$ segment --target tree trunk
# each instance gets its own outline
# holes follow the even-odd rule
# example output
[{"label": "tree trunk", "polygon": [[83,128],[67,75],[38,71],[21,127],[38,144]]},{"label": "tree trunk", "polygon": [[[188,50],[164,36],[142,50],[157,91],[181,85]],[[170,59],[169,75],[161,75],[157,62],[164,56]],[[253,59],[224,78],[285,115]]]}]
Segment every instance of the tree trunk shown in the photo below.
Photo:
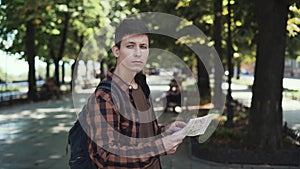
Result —
[{"label": "tree trunk", "polygon": [[54,75],[53,79],[58,86],[60,86],[59,81],[59,62],[60,60],[56,57],[55,52],[55,50],[52,44],[50,42],[49,47],[50,55],[53,60],[54,66],[55,66]]},{"label": "tree trunk", "polygon": [[236,78],[239,79],[240,79],[241,71],[241,60],[239,57],[237,60],[236,70],[237,68]]},{"label": "tree trunk", "polygon": [[[215,0],[214,3],[214,12],[215,16],[214,21],[214,29],[213,36],[215,44],[214,46],[218,53],[221,54],[222,52],[221,44],[222,36],[221,37],[222,27],[221,21],[222,13],[222,0]],[[222,55],[219,55],[219,56],[222,62]]]},{"label": "tree trunk", "polygon": [[211,94],[210,96],[211,91],[209,83],[209,78],[207,70],[206,70],[204,65],[200,58],[197,57],[197,61],[198,77],[198,87],[201,99],[199,100],[202,100],[200,104],[204,104],[210,102],[211,98]]},{"label": "tree trunk", "polygon": [[77,60],[75,59],[73,64],[71,66],[71,76],[70,89],[73,90],[73,83],[76,78],[75,76],[77,76],[77,72],[74,71],[77,70],[76,66]]},{"label": "tree trunk", "polygon": [[55,58],[55,54],[54,57],[52,57],[54,61],[55,67],[55,80],[58,86],[60,86],[59,73],[59,61],[63,58],[64,50],[65,52],[65,47],[67,36],[68,29],[69,23],[70,15],[69,13],[65,13],[64,24],[62,31],[60,44],[58,52],[58,54]]},{"label": "tree trunk", "polygon": [[255,78],[253,88],[253,93],[249,123],[248,141],[252,146],[265,149],[271,151],[278,149],[282,146],[282,93],[283,89],[282,84],[284,69],[284,59],[286,36],[286,29],[288,9],[288,5],[286,0],[264,0],[266,1],[256,0],[256,15],[258,22],[258,29],[259,29],[256,61],[255,74]]},{"label": "tree trunk", "polygon": [[32,20],[28,21],[27,20],[26,27],[26,54],[28,62],[29,67],[28,80],[28,85],[29,83],[28,90],[28,99],[34,101],[38,100],[37,99],[36,85],[35,68],[35,46],[34,42],[35,38],[35,34],[34,25],[32,24]]},{"label": "tree trunk", "polygon": [[65,82],[64,80],[65,76],[65,62],[63,62],[62,65],[62,76],[61,81],[63,85]]},{"label": "tree trunk", "polygon": [[54,59],[55,70],[54,73],[54,80],[56,84],[56,85],[60,86],[59,73],[59,60],[58,59]]},{"label": "tree trunk", "polygon": [[232,82],[231,79],[233,75],[233,70],[232,59],[233,53],[231,31],[231,21],[232,17],[231,14],[232,12],[231,7],[231,3],[228,3],[227,6],[228,10],[227,19],[228,28],[227,35],[228,33],[227,42],[227,61],[228,77],[227,82],[228,80],[228,86],[226,100],[226,110],[227,118],[226,123],[225,123],[227,127],[232,127],[233,125],[233,121],[234,115],[232,103],[233,100],[232,95],[232,91],[231,86]]},{"label": "tree trunk", "polygon": [[[214,46],[216,50],[219,55],[215,55],[213,59],[217,60],[220,59],[222,63],[222,58],[221,53],[222,55],[221,40],[221,36],[222,26],[221,22],[222,10],[222,0],[215,0],[214,3],[214,11],[215,15],[214,24],[214,28],[213,37],[215,44]],[[222,87],[221,89],[222,82],[223,81],[218,79],[222,79],[223,74],[221,74],[216,70],[219,69],[215,67],[214,75],[215,80],[214,81],[214,88],[213,90],[214,96],[212,101],[216,109],[222,109],[223,107],[221,99],[216,96],[217,94],[222,93]],[[214,65],[216,66],[217,61],[216,60]]]},{"label": "tree trunk", "polygon": [[46,78],[50,77],[50,62],[48,61],[46,61]]}]

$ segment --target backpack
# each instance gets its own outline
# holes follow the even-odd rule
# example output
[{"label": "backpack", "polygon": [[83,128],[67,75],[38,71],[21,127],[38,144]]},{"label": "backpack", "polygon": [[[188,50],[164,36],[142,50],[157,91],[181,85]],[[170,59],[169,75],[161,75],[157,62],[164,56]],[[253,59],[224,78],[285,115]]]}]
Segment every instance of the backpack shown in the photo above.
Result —
[{"label": "backpack", "polygon": [[[89,155],[88,148],[90,139],[82,127],[78,119],[76,121],[72,127],[69,131],[68,136],[68,145],[70,145],[70,149],[71,153],[69,161],[69,165],[70,169],[96,169],[98,168],[94,162],[91,159]],[[111,81],[102,81],[98,86],[96,90],[99,89],[103,89],[111,91],[110,90]],[[68,152],[68,147],[67,150]]]},{"label": "backpack", "polygon": [[88,148],[88,142],[89,138],[88,136],[80,124],[79,120],[77,120],[69,132],[68,140],[69,146],[70,144],[71,153],[69,161],[69,165],[70,169],[97,169],[97,166],[94,164],[89,155]]}]

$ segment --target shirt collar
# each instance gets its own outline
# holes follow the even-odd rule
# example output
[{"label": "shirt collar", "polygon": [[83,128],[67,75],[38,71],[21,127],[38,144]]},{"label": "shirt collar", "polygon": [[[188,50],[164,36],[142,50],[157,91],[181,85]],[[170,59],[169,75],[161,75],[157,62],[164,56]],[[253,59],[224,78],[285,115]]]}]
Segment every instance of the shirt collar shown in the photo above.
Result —
[{"label": "shirt collar", "polygon": [[128,91],[129,89],[129,84],[128,84],[124,81],[117,75],[114,72],[115,69],[113,68],[109,70],[107,74],[108,79],[111,79],[113,84],[118,86],[122,91]]}]

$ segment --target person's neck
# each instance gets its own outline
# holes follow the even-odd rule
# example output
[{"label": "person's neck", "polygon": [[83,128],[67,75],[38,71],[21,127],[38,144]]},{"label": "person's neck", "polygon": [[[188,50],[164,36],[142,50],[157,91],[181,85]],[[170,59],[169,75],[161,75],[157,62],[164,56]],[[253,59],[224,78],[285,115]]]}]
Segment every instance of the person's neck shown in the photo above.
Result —
[{"label": "person's neck", "polygon": [[117,66],[115,69],[114,74],[116,75],[123,80],[126,84],[130,85],[134,88],[136,88],[136,81],[135,83],[134,78],[136,74],[136,72],[128,71],[130,70],[125,70],[121,69]]}]

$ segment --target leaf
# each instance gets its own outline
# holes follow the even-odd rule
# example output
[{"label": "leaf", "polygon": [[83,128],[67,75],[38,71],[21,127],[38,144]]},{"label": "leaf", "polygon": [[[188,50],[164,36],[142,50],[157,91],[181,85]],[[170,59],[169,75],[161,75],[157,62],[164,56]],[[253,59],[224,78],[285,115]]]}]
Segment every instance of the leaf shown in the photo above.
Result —
[{"label": "leaf", "polygon": [[59,35],[60,33],[61,32],[57,29],[53,29],[51,32],[52,35]]},{"label": "leaf", "polygon": [[59,4],[61,5],[57,5],[58,9],[58,11],[64,12],[68,12],[68,10],[69,10],[67,5],[65,4]]}]

